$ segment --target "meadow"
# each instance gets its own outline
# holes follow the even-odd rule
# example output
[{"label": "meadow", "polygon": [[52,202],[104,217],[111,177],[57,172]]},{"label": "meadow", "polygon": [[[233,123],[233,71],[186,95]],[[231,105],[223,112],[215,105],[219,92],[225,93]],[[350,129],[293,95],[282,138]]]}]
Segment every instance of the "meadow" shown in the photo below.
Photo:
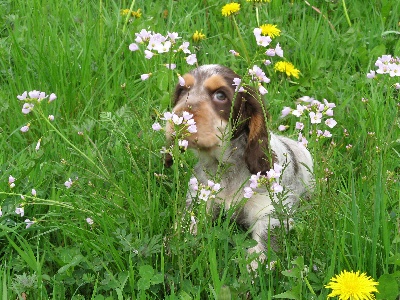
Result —
[{"label": "meadow", "polygon": [[[378,283],[376,299],[398,299],[400,292],[400,79],[399,60],[392,59],[394,73],[382,72],[377,60],[386,56],[400,57],[400,2],[390,0],[275,0],[264,2],[237,0],[241,9],[223,15],[222,7],[230,2],[216,0],[160,1],[0,0],[0,297],[6,299],[325,299],[333,290],[325,286],[342,271],[359,271]],[[254,246],[245,229],[230,220],[231,211],[222,212],[215,221],[206,212],[203,200],[193,211],[199,232],[194,236],[188,229],[193,220],[189,214],[182,218],[188,184],[196,159],[191,152],[174,151],[177,162],[170,169],[164,166],[162,149],[166,146],[164,130],[153,130],[155,122],[165,126],[164,113],[171,110],[171,96],[181,75],[202,64],[223,64],[249,80],[249,70],[257,64],[271,81],[262,85],[268,92],[264,96],[269,116],[268,129],[299,140],[299,121],[304,125],[302,133],[314,158],[315,190],[309,200],[303,199],[293,214],[294,228],[290,231],[276,229],[279,248],[267,250],[267,260],[253,273],[245,266],[256,257],[247,254],[246,248]],[[332,113],[316,124],[307,113],[296,115],[298,99],[307,96],[335,106]],[[165,36],[172,32],[170,47],[145,52],[148,41],[137,39],[142,29]],[[278,31],[267,46],[259,45],[253,29],[271,23]],[[290,73],[276,68],[278,61],[291,62]],[[182,45],[189,41],[188,54]],[[328,117],[338,122],[325,124]],[[284,107],[289,114],[282,118]]]}]

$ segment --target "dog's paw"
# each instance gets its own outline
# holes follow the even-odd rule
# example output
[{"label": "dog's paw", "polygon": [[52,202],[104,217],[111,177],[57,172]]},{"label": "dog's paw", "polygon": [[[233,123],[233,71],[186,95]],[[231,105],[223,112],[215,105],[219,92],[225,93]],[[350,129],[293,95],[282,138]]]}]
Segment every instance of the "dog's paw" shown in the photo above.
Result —
[{"label": "dog's paw", "polygon": [[[266,255],[257,248],[259,247],[255,247],[248,249],[248,251],[249,255],[253,257],[251,262],[248,264],[247,265],[247,269],[249,273],[252,273],[257,274],[256,272],[260,264],[263,264],[266,260]],[[255,253],[260,254],[256,257],[254,257],[253,253]]]}]

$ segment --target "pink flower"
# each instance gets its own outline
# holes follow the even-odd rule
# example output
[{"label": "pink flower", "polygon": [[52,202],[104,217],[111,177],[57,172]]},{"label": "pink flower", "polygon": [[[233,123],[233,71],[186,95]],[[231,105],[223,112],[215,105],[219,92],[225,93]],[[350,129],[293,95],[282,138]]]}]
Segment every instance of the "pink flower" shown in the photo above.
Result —
[{"label": "pink flower", "polygon": [[284,107],[281,113],[282,113],[281,117],[283,118],[284,117],[291,113],[292,109],[289,107]]},{"label": "pink flower", "polygon": [[28,219],[27,218],[24,222],[26,223],[26,229],[27,229],[32,225],[35,223],[35,222]]},{"label": "pink flower", "polygon": [[333,118],[329,118],[331,119],[327,119],[325,122],[326,125],[331,128],[335,127],[337,123]]},{"label": "pink flower", "polygon": [[235,56],[239,56],[240,54],[234,50],[229,50],[229,52]]},{"label": "pink flower", "polygon": [[194,191],[197,191],[198,189],[198,180],[194,177],[192,177],[189,182],[189,184],[190,188]]},{"label": "pink flower", "polygon": [[394,85],[395,89],[400,89],[400,83],[395,83]]},{"label": "pink flower", "polygon": [[251,189],[253,188],[247,187],[245,187],[244,190],[244,198],[248,198],[248,199],[252,197],[254,193],[255,192]]},{"label": "pink flower", "polygon": [[30,98],[37,99],[39,98],[41,94],[40,91],[34,90],[32,91],[31,91],[28,93],[29,97]]},{"label": "pink flower", "polygon": [[71,187],[73,183],[73,182],[70,177],[64,184],[67,189],[71,188]]},{"label": "pink flower", "polygon": [[27,91],[25,91],[22,95],[18,95],[17,98],[20,100],[26,100],[27,96]]},{"label": "pink flower", "polygon": [[203,188],[203,190],[202,188],[200,192],[199,199],[200,199],[204,201],[207,201],[208,200],[211,193],[211,191]]},{"label": "pink flower", "polygon": [[197,59],[196,54],[190,54],[190,55],[186,57],[186,61],[189,65],[193,65],[193,64],[197,63]]},{"label": "pink flower", "polygon": [[15,213],[20,215],[22,218],[24,215],[24,208],[22,207],[18,207],[15,209]]},{"label": "pink flower", "polygon": [[151,59],[154,55],[154,53],[148,50],[143,51],[145,52],[145,58],[147,59]]},{"label": "pink flower", "polygon": [[313,112],[311,112],[310,111],[309,116],[311,120],[311,123],[314,124],[321,123],[322,114],[318,112],[317,113]]},{"label": "pink flower", "polygon": [[180,35],[176,32],[171,32],[173,33],[167,32],[167,36],[168,36],[172,43],[175,43],[177,39],[178,39],[182,38],[178,36]]},{"label": "pink flower", "polygon": [[191,52],[188,48],[190,44],[188,43],[190,42],[184,42],[178,49],[182,51],[186,54],[191,54]]},{"label": "pink flower", "polygon": [[165,68],[166,66],[167,68],[172,70],[175,69],[176,69],[176,64],[165,64]]},{"label": "pink flower", "polygon": [[288,130],[286,129],[290,126],[284,125],[279,125],[278,128],[278,130],[282,132],[283,131]]},{"label": "pink flower", "polygon": [[131,51],[135,51],[139,50],[139,46],[135,43],[131,43],[129,46],[129,50]]},{"label": "pink flower", "polygon": [[183,77],[179,75],[178,77],[179,85],[181,86],[185,86],[185,81]]},{"label": "pink flower", "polygon": [[10,174],[8,183],[11,184],[15,182],[15,178],[11,175]]},{"label": "pink flower", "polygon": [[36,197],[37,193],[35,189],[32,189],[31,191],[32,195]]},{"label": "pink flower", "polygon": [[23,105],[22,112],[23,114],[27,114],[31,112],[33,110],[34,106],[34,104],[30,103],[24,103]]},{"label": "pink flower", "polygon": [[367,73],[366,77],[367,75],[367,78],[372,79],[376,77],[376,72],[374,70],[370,70],[370,71],[371,72]]},{"label": "pink flower", "polygon": [[275,193],[279,193],[283,191],[283,187],[276,182],[273,182],[272,186],[271,187],[272,191]]},{"label": "pink flower", "polygon": [[93,219],[89,218],[86,218],[86,222],[90,225],[93,225],[94,223]]},{"label": "pink flower", "polygon": [[259,91],[261,95],[266,95],[264,94],[268,93],[267,89],[260,84],[259,87]]},{"label": "pink flower", "polygon": [[327,130],[325,130],[323,134],[324,137],[332,137],[332,134]]},{"label": "pink flower", "polygon": [[295,128],[299,130],[303,130],[304,126],[304,124],[300,122],[296,122],[296,124]]},{"label": "pink flower", "polygon": [[185,149],[186,150],[188,146],[188,141],[186,140],[179,140],[178,142],[178,146]]},{"label": "pink flower", "polygon": [[182,114],[183,119],[186,121],[190,120],[191,118],[192,120],[193,115],[186,111],[185,110]]},{"label": "pink flower", "polygon": [[156,123],[153,124],[152,127],[153,130],[158,131],[162,129],[162,128],[160,124],[156,122]]},{"label": "pink flower", "polygon": [[234,78],[233,80],[233,84],[231,85],[236,86],[235,92],[243,92],[245,91],[243,87],[239,85],[241,85],[241,79],[239,78]]},{"label": "pink flower", "polygon": [[53,100],[57,99],[57,97],[55,93],[51,93],[49,97],[48,103],[49,101],[49,103],[55,101]]},{"label": "pink flower", "polygon": [[28,131],[30,126],[30,124],[28,124],[26,125],[22,127],[21,127],[20,131],[24,133]]},{"label": "pink flower", "polygon": [[272,56],[271,57],[275,56],[275,50],[271,48],[269,49],[264,53],[268,56]]},{"label": "pink flower", "polygon": [[49,115],[48,118],[50,121],[54,121],[55,118],[54,115]]}]

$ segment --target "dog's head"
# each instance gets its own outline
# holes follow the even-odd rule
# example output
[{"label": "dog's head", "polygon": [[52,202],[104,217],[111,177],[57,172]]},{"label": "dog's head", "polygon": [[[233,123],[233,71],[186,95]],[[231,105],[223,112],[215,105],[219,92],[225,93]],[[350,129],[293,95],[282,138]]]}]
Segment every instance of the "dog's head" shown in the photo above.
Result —
[{"label": "dog's head", "polygon": [[[244,150],[244,159],[251,173],[263,172],[270,169],[270,158],[268,136],[260,94],[250,86],[243,86],[245,92],[235,92],[234,78],[241,78],[237,74],[227,67],[216,65],[203,65],[184,75],[185,85],[177,84],[174,95],[174,113],[179,115],[186,111],[192,114],[197,126],[197,132],[185,138],[189,143],[189,147],[207,152],[223,145],[223,139],[228,136],[233,139],[245,134],[248,141]],[[167,139],[171,140],[173,131],[172,125],[168,123],[166,130]],[[172,165],[172,158],[167,155],[166,160],[166,166]],[[231,129],[231,134],[226,133]]]}]

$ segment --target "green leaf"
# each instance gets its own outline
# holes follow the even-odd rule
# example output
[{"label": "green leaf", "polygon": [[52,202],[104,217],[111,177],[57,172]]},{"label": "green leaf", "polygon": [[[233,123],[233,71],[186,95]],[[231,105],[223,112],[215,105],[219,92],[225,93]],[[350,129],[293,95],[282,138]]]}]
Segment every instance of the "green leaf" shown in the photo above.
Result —
[{"label": "green leaf", "polygon": [[145,278],[140,278],[137,283],[137,286],[139,290],[146,290],[150,288],[150,280]]},{"label": "green leaf", "polygon": [[146,280],[151,280],[154,275],[154,269],[149,265],[142,265],[144,266],[140,266],[139,271],[139,275],[143,278],[148,279]]},{"label": "green leaf", "polygon": [[383,274],[379,279],[378,281],[379,283],[378,287],[379,293],[376,294],[377,299],[395,300],[400,295],[399,292],[399,287],[396,279],[394,275],[392,274]]},{"label": "green leaf", "polygon": [[378,45],[371,50],[370,55],[371,55],[373,59],[375,59],[380,56],[381,56],[386,53],[386,46],[383,44],[379,44],[381,45]]},{"label": "green leaf", "polygon": [[79,255],[74,256],[70,262],[62,267],[58,270],[58,273],[61,274],[65,272],[71,267],[78,265],[82,260],[84,258],[81,254],[77,254]]}]

